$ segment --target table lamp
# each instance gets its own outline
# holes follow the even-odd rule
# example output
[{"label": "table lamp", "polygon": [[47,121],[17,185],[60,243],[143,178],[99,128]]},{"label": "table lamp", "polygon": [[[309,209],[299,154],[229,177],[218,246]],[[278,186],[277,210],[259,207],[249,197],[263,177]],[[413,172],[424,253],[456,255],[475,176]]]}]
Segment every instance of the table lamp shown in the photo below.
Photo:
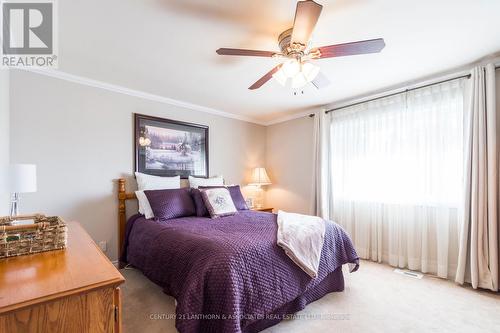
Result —
[{"label": "table lamp", "polygon": [[256,204],[256,208],[262,208],[263,204],[262,201],[262,186],[271,184],[271,182],[268,176],[265,168],[261,167],[258,167],[253,170],[251,182],[249,185],[252,185],[257,187],[257,196],[255,206]]},{"label": "table lamp", "polygon": [[20,193],[29,193],[36,192],[37,188],[36,165],[30,164],[11,164],[9,170],[8,176],[9,182],[9,187],[12,197],[11,195],[10,217],[15,219],[16,216],[19,216],[20,196]]}]

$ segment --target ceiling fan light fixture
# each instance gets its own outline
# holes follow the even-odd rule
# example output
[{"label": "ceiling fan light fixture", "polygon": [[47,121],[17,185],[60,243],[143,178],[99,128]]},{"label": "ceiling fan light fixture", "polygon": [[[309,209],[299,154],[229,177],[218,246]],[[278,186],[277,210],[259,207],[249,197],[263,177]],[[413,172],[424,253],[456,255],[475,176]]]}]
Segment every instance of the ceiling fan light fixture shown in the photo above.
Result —
[{"label": "ceiling fan light fixture", "polygon": [[294,89],[301,88],[308,83],[313,81],[317,76],[319,74],[320,68],[308,62],[304,62],[300,63],[297,59],[292,59],[285,62],[279,70],[271,76],[283,86],[286,86],[290,78],[291,83],[291,87]]},{"label": "ceiling fan light fixture", "polygon": [[283,64],[282,69],[283,73],[286,77],[291,78],[295,77],[301,70],[301,66],[299,62],[295,59],[290,59]]},{"label": "ceiling fan light fixture", "polygon": [[277,82],[283,86],[286,86],[288,79],[288,77],[284,74],[283,69],[284,68],[280,68],[277,72],[272,75],[272,76]]},{"label": "ceiling fan light fixture", "polygon": [[302,64],[302,72],[307,80],[309,82],[313,81],[316,78],[320,71],[320,68],[308,62]]}]

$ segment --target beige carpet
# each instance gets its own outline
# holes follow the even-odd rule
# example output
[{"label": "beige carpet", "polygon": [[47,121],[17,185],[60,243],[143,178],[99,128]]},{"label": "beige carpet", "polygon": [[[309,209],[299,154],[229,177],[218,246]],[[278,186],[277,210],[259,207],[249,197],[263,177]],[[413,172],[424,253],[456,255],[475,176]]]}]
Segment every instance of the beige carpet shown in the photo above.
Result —
[{"label": "beige carpet", "polygon": [[[346,273],[346,290],[340,293],[332,293],[309,305],[299,313],[303,318],[285,321],[263,332],[297,333],[302,332],[500,332],[500,294],[474,290],[468,287],[462,287],[451,282],[428,276],[420,280],[393,273],[393,268],[384,265],[363,261],[358,272],[352,274]],[[174,320],[167,318],[175,312],[174,299],[164,294],[161,289],[135,270],[121,270],[126,279],[123,289],[123,323],[125,333],[145,332],[176,332]],[[167,319],[150,319],[151,314],[159,314]],[[319,317],[323,319],[307,319],[305,315]]]}]

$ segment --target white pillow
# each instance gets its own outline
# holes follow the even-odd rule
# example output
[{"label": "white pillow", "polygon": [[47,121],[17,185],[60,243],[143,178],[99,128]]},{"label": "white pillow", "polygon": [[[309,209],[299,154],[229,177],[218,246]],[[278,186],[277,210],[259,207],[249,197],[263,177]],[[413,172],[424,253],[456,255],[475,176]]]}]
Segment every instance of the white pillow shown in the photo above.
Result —
[{"label": "white pillow", "polygon": [[197,188],[201,186],[224,186],[224,180],[222,175],[220,176],[216,176],[209,178],[200,178],[189,176],[189,184],[191,188]]},{"label": "white pillow", "polygon": [[144,191],[135,191],[136,196],[138,200],[139,208],[139,213],[145,216],[146,219],[149,219],[154,218],[154,214],[151,207],[146,195],[145,195]]},{"label": "white pillow", "polygon": [[148,190],[176,189],[180,188],[180,176],[168,177],[164,177],[149,175],[137,172],[135,172],[137,182],[139,191]]},{"label": "white pillow", "polygon": [[155,217],[146,195],[144,194],[144,190],[176,189],[180,188],[180,176],[168,177],[153,176],[137,172],[135,173],[138,186],[138,191],[135,192],[136,196],[138,200],[139,208],[139,213],[143,215],[148,219]]}]

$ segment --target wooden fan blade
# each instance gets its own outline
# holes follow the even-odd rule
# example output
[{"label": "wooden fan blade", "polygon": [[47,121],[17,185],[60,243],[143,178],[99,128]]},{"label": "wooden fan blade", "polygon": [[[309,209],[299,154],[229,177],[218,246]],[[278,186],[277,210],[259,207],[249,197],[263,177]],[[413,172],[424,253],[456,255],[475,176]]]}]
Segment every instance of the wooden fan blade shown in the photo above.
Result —
[{"label": "wooden fan blade", "polygon": [[291,40],[292,43],[299,43],[306,46],[315,27],[321,13],[323,6],[311,0],[305,1],[299,1],[297,4]]},{"label": "wooden fan blade", "polygon": [[376,53],[380,52],[385,46],[385,41],[381,38],[375,39],[355,42],[326,46],[313,49],[310,53],[313,55],[313,58],[326,58],[347,56],[363,54]]},{"label": "wooden fan blade", "polygon": [[317,89],[321,89],[326,87],[332,83],[330,81],[323,73],[319,72],[315,79],[311,82]]},{"label": "wooden fan blade", "polygon": [[270,71],[267,73],[257,81],[251,86],[247,89],[254,90],[259,88],[271,79],[273,75],[274,74],[281,68],[282,64],[279,64]]},{"label": "wooden fan blade", "polygon": [[215,52],[220,55],[241,56],[248,56],[267,57],[271,57],[275,55],[277,53],[269,51],[252,50],[242,49],[224,48],[220,48]]}]

